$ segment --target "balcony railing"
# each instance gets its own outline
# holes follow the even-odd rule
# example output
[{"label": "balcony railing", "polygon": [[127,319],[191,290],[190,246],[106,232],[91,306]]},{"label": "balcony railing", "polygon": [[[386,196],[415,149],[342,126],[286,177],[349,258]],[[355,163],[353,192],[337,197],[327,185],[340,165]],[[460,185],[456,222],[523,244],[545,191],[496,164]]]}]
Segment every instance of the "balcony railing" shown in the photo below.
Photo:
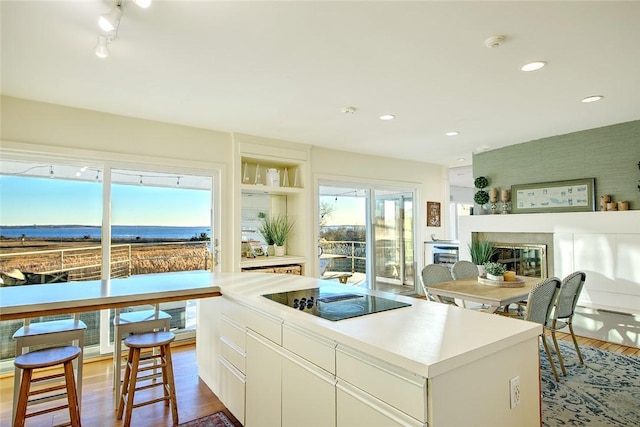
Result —
[{"label": "balcony railing", "polygon": [[[58,282],[98,280],[101,278],[102,261],[102,246],[86,246],[84,247],[5,253],[0,254],[0,272],[7,272],[14,269],[20,270],[27,280],[17,280],[13,283],[7,283],[10,279],[5,277],[5,285],[34,285]],[[201,270],[210,268],[211,259],[206,240],[194,242],[182,242],[123,244],[111,245],[111,278],[124,278],[132,275],[178,271]],[[22,321],[1,321],[0,326],[0,370],[5,367],[3,362],[14,357],[15,345],[11,337],[16,330],[22,326]],[[162,309],[172,315],[171,330],[183,330],[192,323],[191,314],[187,312],[188,303],[185,301],[162,304]],[[80,313],[80,317],[88,326],[85,336],[85,347],[96,347],[100,340],[100,318],[99,311]],[[35,321],[52,320],[66,316],[51,316],[44,318],[33,319]]]},{"label": "balcony railing", "polygon": [[348,241],[330,241],[322,240],[320,244],[324,254],[342,255],[346,258],[339,258],[331,260],[330,270],[335,272],[366,273],[366,242]]}]

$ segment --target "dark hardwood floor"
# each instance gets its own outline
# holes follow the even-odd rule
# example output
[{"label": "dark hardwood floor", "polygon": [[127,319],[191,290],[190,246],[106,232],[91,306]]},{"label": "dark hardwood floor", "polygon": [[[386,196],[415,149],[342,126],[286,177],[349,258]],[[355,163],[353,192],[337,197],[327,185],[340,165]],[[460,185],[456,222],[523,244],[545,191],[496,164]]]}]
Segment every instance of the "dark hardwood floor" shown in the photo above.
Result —
[{"label": "dark hardwood floor", "polygon": [[[230,414],[219,400],[198,377],[194,343],[173,347],[173,356],[179,416],[182,423],[224,410],[232,421],[238,426],[242,425]],[[110,357],[105,357],[98,360],[85,361],[83,387],[82,421],[84,426],[99,427],[122,427],[122,421],[116,419],[116,413],[113,407],[112,388],[112,362]],[[171,425],[171,416],[167,407],[160,403],[134,409],[132,425],[138,427],[162,427]],[[0,426],[10,426],[13,388],[13,375],[5,375],[0,381]],[[631,356],[640,357],[640,349],[613,344],[588,338],[578,337],[579,345],[595,347]],[[51,414],[27,420],[27,427],[50,427],[54,425],[53,416]],[[570,335],[559,333],[559,338],[570,340]]]}]

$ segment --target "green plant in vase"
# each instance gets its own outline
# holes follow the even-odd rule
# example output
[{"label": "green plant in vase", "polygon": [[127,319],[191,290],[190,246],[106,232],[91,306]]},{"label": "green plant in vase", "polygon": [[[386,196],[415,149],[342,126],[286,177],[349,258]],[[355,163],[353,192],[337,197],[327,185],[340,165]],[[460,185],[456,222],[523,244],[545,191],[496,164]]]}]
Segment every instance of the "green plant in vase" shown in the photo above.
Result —
[{"label": "green plant in vase", "polygon": [[483,239],[473,239],[468,246],[470,254],[472,261],[478,268],[478,272],[480,277],[484,277],[486,273],[484,269],[484,264],[491,261],[491,259],[495,252],[493,242]]},{"label": "green plant in vase", "polygon": [[262,218],[262,227],[258,230],[263,236],[267,242],[271,241],[274,247],[275,256],[284,256],[286,242],[293,228],[293,222],[287,216],[280,215],[276,216],[266,217]]},{"label": "green plant in vase", "polygon": [[267,256],[275,256],[274,239],[274,223],[272,219],[262,212],[257,215],[261,220],[261,225],[258,229],[258,231],[262,236],[264,238],[267,245]]},{"label": "green plant in vase", "polygon": [[487,274],[487,278],[493,280],[503,280],[503,276],[506,270],[506,265],[496,262],[487,262],[484,266]]}]

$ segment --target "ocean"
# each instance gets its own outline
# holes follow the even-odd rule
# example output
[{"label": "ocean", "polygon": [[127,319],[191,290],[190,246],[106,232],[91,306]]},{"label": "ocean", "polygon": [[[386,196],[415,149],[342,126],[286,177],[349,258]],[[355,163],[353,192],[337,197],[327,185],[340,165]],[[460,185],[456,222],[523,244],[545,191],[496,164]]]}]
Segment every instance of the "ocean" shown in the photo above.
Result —
[{"label": "ocean", "polygon": [[[89,238],[96,239],[101,236],[101,227],[95,226],[52,226],[41,225],[37,226],[0,226],[0,236],[8,238],[20,238],[23,234],[27,238],[41,238],[45,239],[58,238]],[[134,239],[138,237],[145,239],[187,240],[195,236],[199,237],[202,233],[206,233],[211,238],[211,227],[152,226],[112,226],[112,238],[117,239]]]}]

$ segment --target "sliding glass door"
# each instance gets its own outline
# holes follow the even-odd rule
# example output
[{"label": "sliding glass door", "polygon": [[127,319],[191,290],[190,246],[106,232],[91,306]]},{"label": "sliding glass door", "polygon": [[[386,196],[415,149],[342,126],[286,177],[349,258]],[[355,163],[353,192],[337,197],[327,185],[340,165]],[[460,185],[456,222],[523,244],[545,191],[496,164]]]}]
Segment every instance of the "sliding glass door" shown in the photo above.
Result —
[{"label": "sliding glass door", "polygon": [[323,182],[319,187],[319,246],[321,250],[318,262],[320,274],[323,278],[340,282],[344,284],[398,293],[413,293],[415,289],[413,191],[406,189],[391,189],[372,186],[354,185],[332,182]]},{"label": "sliding glass door", "polygon": [[381,189],[375,190],[373,231],[375,241],[375,245],[376,289],[383,290],[390,290],[397,292],[412,291],[415,285],[414,274],[413,199],[412,193],[393,191]]}]

